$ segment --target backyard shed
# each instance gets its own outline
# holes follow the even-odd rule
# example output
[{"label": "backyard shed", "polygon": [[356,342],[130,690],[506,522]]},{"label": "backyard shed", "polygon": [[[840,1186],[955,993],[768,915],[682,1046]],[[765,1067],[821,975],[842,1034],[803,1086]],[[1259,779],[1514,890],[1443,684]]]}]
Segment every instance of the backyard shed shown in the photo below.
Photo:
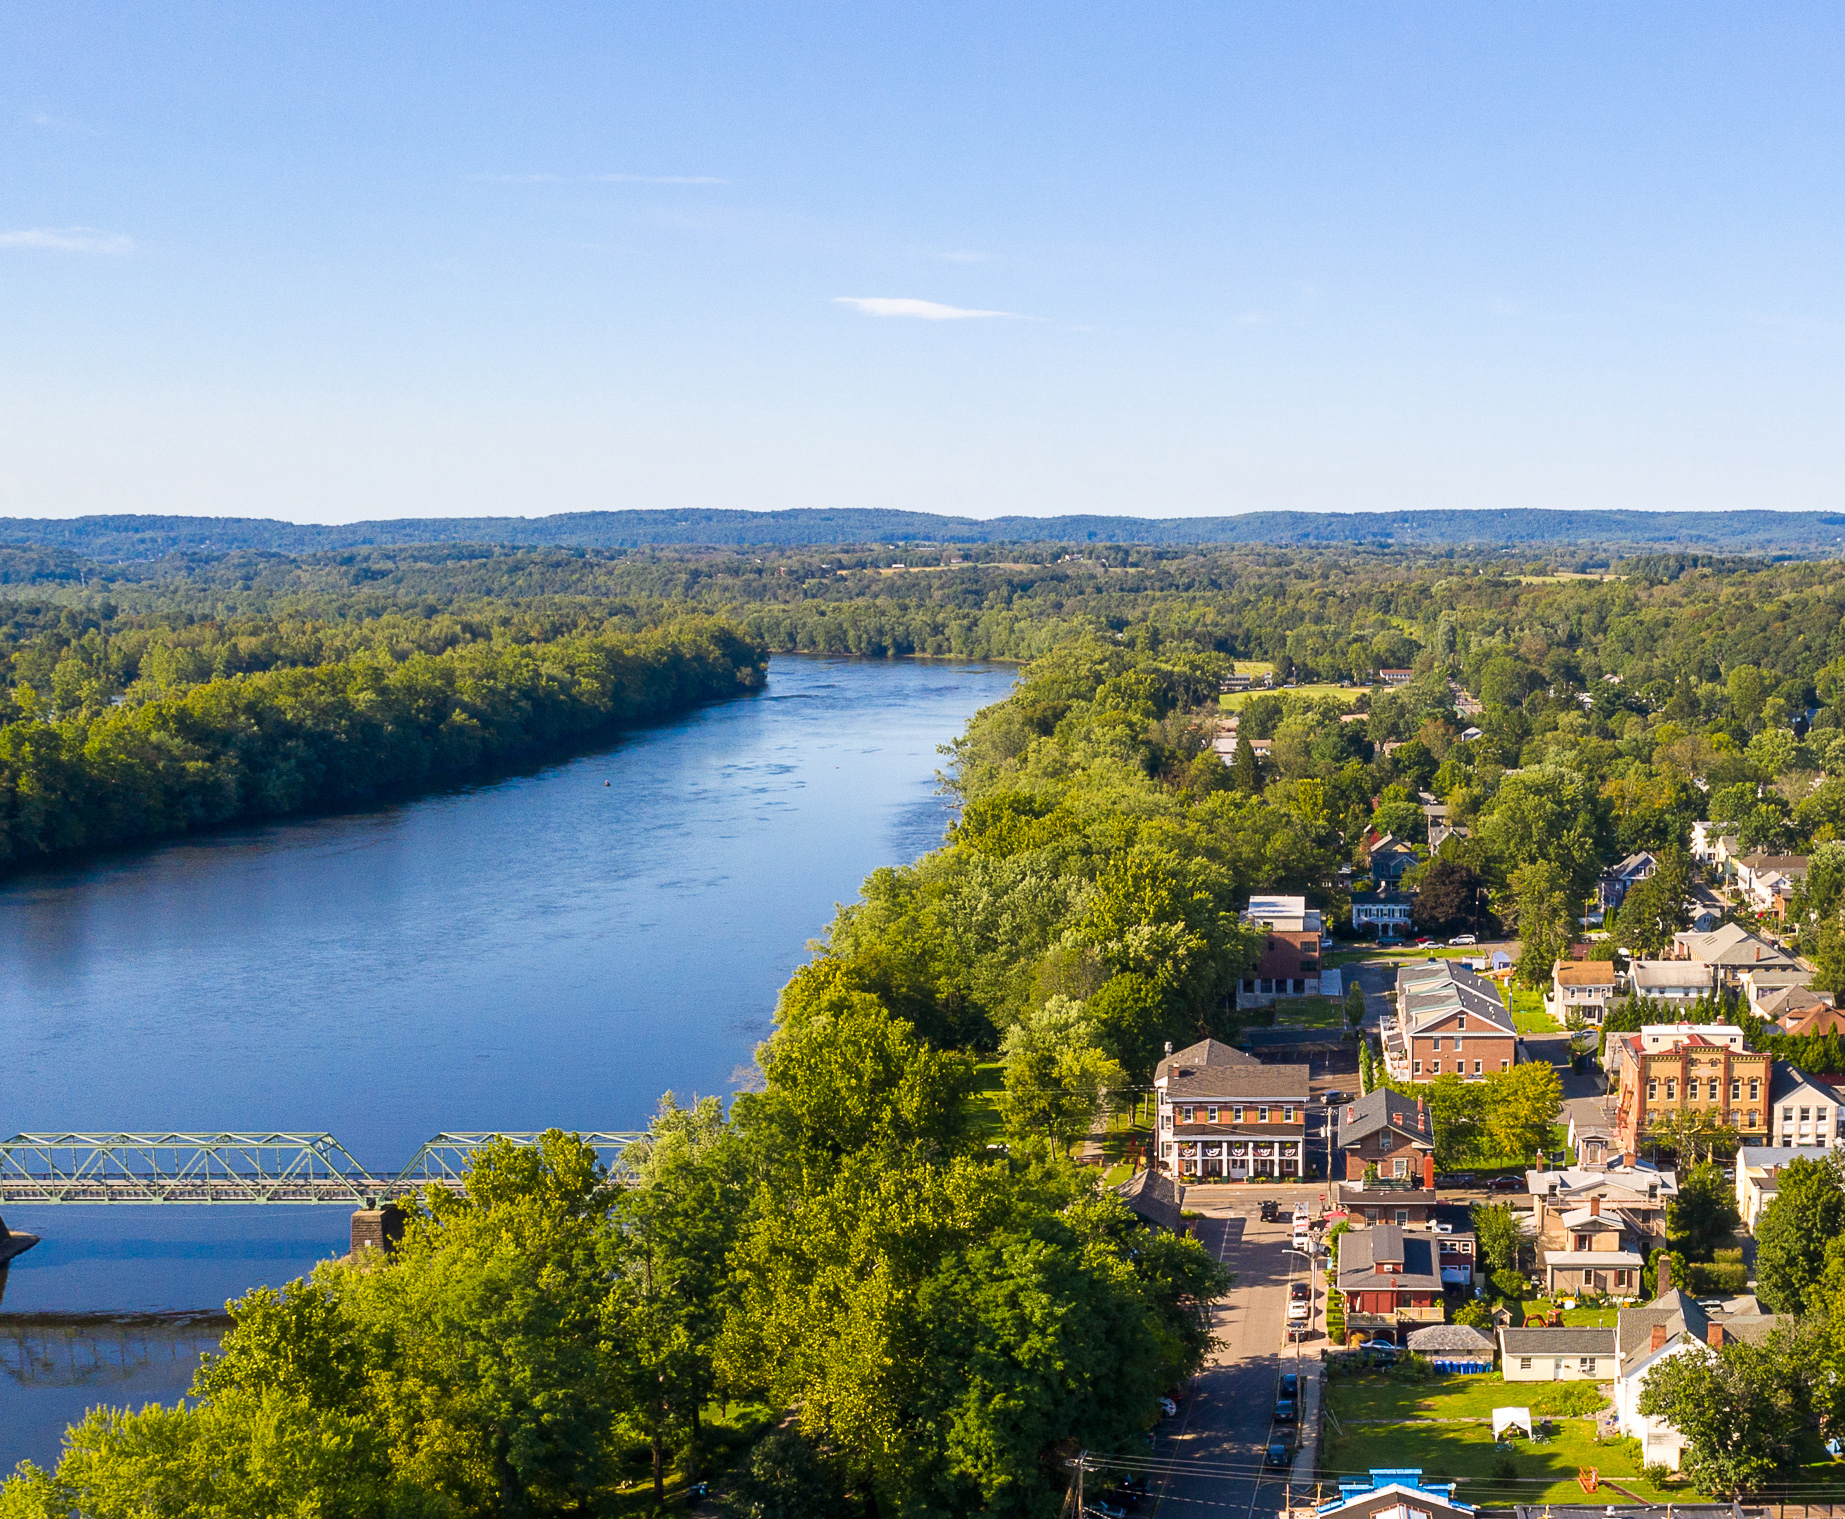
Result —
[{"label": "backyard shed", "polygon": [[1493,1370],[1495,1345],[1491,1337],[1472,1326],[1456,1324],[1429,1325],[1415,1331],[1408,1337],[1407,1348],[1413,1353],[1425,1356],[1439,1371],[1465,1374],[1486,1374]]}]

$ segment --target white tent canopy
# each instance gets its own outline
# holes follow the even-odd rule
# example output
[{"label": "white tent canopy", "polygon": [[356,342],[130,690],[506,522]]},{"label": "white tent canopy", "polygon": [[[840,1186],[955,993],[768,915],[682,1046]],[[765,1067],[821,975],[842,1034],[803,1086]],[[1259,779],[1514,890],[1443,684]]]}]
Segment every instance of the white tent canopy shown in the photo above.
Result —
[{"label": "white tent canopy", "polygon": [[1520,1429],[1528,1439],[1533,1436],[1533,1428],[1529,1407],[1505,1407],[1492,1410],[1493,1434],[1495,1441],[1499,1440],[1505,1430],[1509,1428]]}]

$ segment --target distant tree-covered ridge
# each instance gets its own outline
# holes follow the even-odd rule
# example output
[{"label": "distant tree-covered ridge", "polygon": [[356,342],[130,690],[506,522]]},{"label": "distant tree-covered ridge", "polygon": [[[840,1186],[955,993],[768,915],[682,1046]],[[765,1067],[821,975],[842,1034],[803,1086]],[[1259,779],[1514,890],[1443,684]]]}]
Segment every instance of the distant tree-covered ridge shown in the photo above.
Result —
[{"label": "distant tree-covered ridge", "polygon": [[380,792],[404,793],[612,726],[645,721],[701,701],[756,688],[765,678],[767,651],[759,641],[716,619],[686,616],[649,626],[582,613],[574,618],[503,609],[496,616],[386,617],[330,625],[259,616],[177,625],[56,614],[49,629],[22,640],[14,617],[10,668],[0,692],[0,867],[67,849],[116,843],[334,804]]},{"label": "distant tree-covered ridge", "polygon": [[682,546],[815,546],[839,544],[982,543],[1462,546],[1500,548],[1576,543],[1835,555],[1845,548],[1845,516],[1837,513],[1581,511],[1529,509],[1328,513],[1277,511],[1224,516],[1167,518],[1114,515],[1007,516],[981,519],[878,509],[708,510],[679,509],[568,513],[537,517],[416,518],[334,525],[298,524],[272,520],[123,514],[63,519],[0,518],[0,542],[67,549],[106,559],[150,558],[177,551],[221,552],[246,548],[287,553],[438,542],[587,547]]}]

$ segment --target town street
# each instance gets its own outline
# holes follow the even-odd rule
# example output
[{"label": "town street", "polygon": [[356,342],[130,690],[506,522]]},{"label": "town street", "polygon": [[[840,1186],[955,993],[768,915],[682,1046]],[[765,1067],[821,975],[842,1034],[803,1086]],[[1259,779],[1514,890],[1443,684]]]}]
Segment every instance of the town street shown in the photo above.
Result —
[{"label": "town street", "polygon": [[[1265,1451],[1273,1433],[1297,1442],[1294,1425],[1271,1426],[1279,1375],[1317,1360],[1325,1339],[1317,1328],[1324,1305],[1324,1287],[1315,1281],[1315,1334],[1297,1347],[1283,1344],[1290,1282],[1311,1275],[1306,1256],[1286,1249],[1292,1234],[1288,1215],[1297,1199],[1321,1210],[1322,1187],[1188,1187],[1187,1206],[1206,1213],[1198,1228],[1201,1241],[1236,1275],[1236,1284],[1216,1313],[1215,1330],[1220,1343],[1176,1417],[1163,1422],[1156,1435],[1154,1462],[1167,1476],[1155,1479],[1153,1513],[1180,1519],[1193,1515],[1225,1515],[1235,1519],[1275,1515],[1287,1504],[1289,1472],[1264,1468]],[[1264,1225],[1256,1215],[1264,1197],[1281,1202],[1281,1222]]]}]

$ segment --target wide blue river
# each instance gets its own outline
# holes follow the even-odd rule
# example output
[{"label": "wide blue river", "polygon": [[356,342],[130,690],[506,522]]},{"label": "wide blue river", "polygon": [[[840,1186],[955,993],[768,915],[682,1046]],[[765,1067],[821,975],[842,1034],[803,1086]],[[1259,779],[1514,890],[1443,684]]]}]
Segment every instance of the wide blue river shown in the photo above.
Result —
[{"label": "wide blue river", "polygon": [[[0,1132],[328,1131],[369,1168],[394,1171],[441,1131],[643,1128],[660,1094],[729,1094],[769,1027],[776,993],[834,912],[876,865],[914,858],[939,842],[947,815],[936,785],[939,751],[974,711],[1006,694],[1015,671],[992,665],[777,657],[766,689],[530,771],[400,805],[219,833],[13,877],[0,885]],[[215,1309],[253,1284],[283,1282],[346,1247],[349,1214],[342,1207],[9,1207],[6,1224],[44,1236],[0,1281],[0,1473],[21,1456],[52,1458],[61,1426],[90,1403],[169,1399],[185,1388],[199,1346],[182,1331],[100,1335],[43,1321],[42,1314]]]}]

